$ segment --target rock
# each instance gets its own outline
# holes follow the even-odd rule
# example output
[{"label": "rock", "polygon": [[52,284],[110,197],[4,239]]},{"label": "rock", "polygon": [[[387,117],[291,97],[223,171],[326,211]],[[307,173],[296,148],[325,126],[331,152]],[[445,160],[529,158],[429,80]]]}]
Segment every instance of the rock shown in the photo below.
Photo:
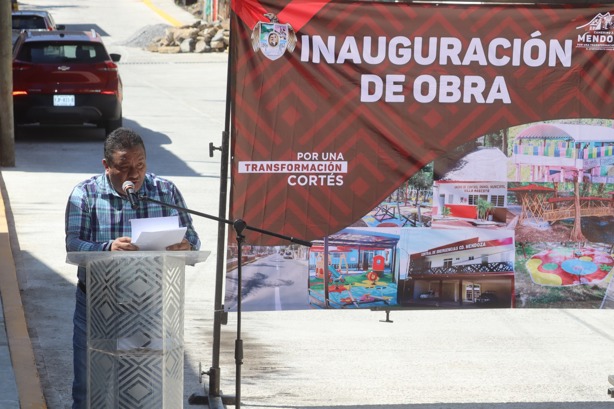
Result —
[{"label": "rock", "polygon": [[175,44],[181,44],[184,40],[189,39],[194,39],[198,36],[199,32],[199,28],[191,28],[193,27],[185,28],[181,27],[173,30],[173,38]]},{"label": "rock", "polygon": [[194,50],[194,46],[195,40],[192,38],[187,38],[181,42],[180,46],[179,46],[182,53],[189,53],[193,51]]},{"label": "rock", "polygon": [[205,41],[201,39],[196,42],[194,46],[193,52],[196,53],[201,53],[210,52],[211,48]]},{"label": "rock", "polygon": [[210,45],[213,50],[218,51],[222,51],[225,49],[225,45],[223,40],[218,40],[220,41],[211,41]]},{"label": "rock", "polygon": [[192,24],[179,27],[166,27],[163,34],[160,33],[161,27],[157,27],[155,31],[153,29],[143,30],[143,33],[147,32],[150,39],[148,44],[143,47],[150,52],[169,53],[187,53],[194,52],[199,53],[215,51],[221,52],[227,49],[229,44],[229,19],[222,21],[207,22],[201,21],[197,21]]},{"label": "rock", "polygon": [[162,54],[174,54],[181,53],[181,50],[179,46],[162,46],[158,47],[158,52]]},{"label": "rock", "polygon": [[203,36],[206,42],[210,43],[210,42],[218,31],[217,28],[213,27],[208,27],[203,30]]},{"label": "rock", "polygon": [[145,47],[145,50],[152,52],[158,52],[159,46],[158,44],[154,42],[155,43],[151,43]]},{"label": "rock", "polygon": [[[164,24],[146,26],[140,29],[130,38],[121,44],[134,47],[139,47],[151,52],[168,53],[200,53],[216,51],[217,52],[228,51],[230,31],[230,22],[227,18],[214,21],[197,20],[193,23],[179,27],[174,27]],[[182,5],[197,18],[203,17],[202,6],[203,2],[194,0],[193,4],[189,6],[191,0],[186,0],[185,4],[182,0],[176,0],[175,4]]]},{"label": "rock", "polygon": [[218,30],[211,40],[211,42],[223,41],[224,37],[224,31],[222,30],[219,31]]}]

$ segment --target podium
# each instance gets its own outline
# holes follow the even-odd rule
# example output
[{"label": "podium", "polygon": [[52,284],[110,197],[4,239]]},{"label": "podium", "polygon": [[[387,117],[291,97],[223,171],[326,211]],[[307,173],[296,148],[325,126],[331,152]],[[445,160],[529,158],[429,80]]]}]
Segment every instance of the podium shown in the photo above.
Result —
[{"label": "podium", "polygon": [[184,346],[184,276],[185,266],[205,261],[211,252],[166,252],[139,251],[135,252],[69,252],[66,261],[86,268],[87,305],[88,407],[94,409],[174,409],[183,407]]}]

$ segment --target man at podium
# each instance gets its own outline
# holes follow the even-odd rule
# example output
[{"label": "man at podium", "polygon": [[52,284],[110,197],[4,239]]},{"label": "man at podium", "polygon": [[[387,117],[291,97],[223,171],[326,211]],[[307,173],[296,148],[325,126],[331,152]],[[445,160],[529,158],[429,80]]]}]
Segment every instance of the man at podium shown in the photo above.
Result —
[{"label": "man at podium", "polygon": [[[183,197],[177,187],[170,181],[147,172],[145,147],[142,138],[133,130],[126,128],[119,128],[108,135],[104,143],[104,155],[102,162],[104,173],[91,177],[75,186],[68,199],[65,218],[66,252],[98,251],[136,251],[140,249],[131,241],[131,219],[173,216],[178,216],[181,227],[187,227],[183,241],[165,247],[170,251],[181,251],[196,250],[200,249],[200,240],[193,226],[191,217],[188,213],[147,201],[136,201],[138,197],[144,196],[182,208],[186,207]],[[74,318],[73,350],[74,356],[73,409],[85,409],[87,404],[87,370],[86,273],[84,267],[79,267]],[[127,181],[135,193],[124,192]]]}]

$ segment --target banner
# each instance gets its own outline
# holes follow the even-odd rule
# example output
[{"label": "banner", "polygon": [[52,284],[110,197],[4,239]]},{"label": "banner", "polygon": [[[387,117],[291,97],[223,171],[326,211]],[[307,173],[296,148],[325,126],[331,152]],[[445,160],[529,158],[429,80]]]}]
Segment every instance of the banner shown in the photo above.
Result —
[{"label": "banner", "polygon": [[[472,307],[605,307],[612,268],[612,222],[614,214],[614,132],[612,114],[614,58],[614,5],[470,5],[308,1],[234,1],[231,22],[231,177],[230,216],[255,227],[313,242],[311,250],[251,231],[245,232],[243,294],[246,309]],[[232,233],[229,241],[226,308],[231,310],[237,301],[236,246]]]}]

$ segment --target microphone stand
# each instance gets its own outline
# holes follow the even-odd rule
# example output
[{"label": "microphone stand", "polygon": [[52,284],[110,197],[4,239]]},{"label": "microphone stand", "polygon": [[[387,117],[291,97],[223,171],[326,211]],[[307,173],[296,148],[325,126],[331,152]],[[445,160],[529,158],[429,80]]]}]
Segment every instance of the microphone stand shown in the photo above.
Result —
[{"label": "microphone stand", "polygon": [[235,391],[235,408],[240,409],[241,401],[241,367],[243,363],[243,342],[241,338],[242,287],[242,247],[245,237],[243,234],[244,230],[249,230],[286,240],[293,243],[299,244],[304,246],[311,247],[312,243],[307,241],[250,226],[242,219],[231,220],[218,217],[186,208],[160,201],[141,194],[137,196],[140,201],[146,201],[154,203],[183,212],[210,219],[233,226],[236,234],[238,263],[237,264],[237,291],[238,295],[237,302],[237,336],[235,342],[235,362],[236,368]]}]

